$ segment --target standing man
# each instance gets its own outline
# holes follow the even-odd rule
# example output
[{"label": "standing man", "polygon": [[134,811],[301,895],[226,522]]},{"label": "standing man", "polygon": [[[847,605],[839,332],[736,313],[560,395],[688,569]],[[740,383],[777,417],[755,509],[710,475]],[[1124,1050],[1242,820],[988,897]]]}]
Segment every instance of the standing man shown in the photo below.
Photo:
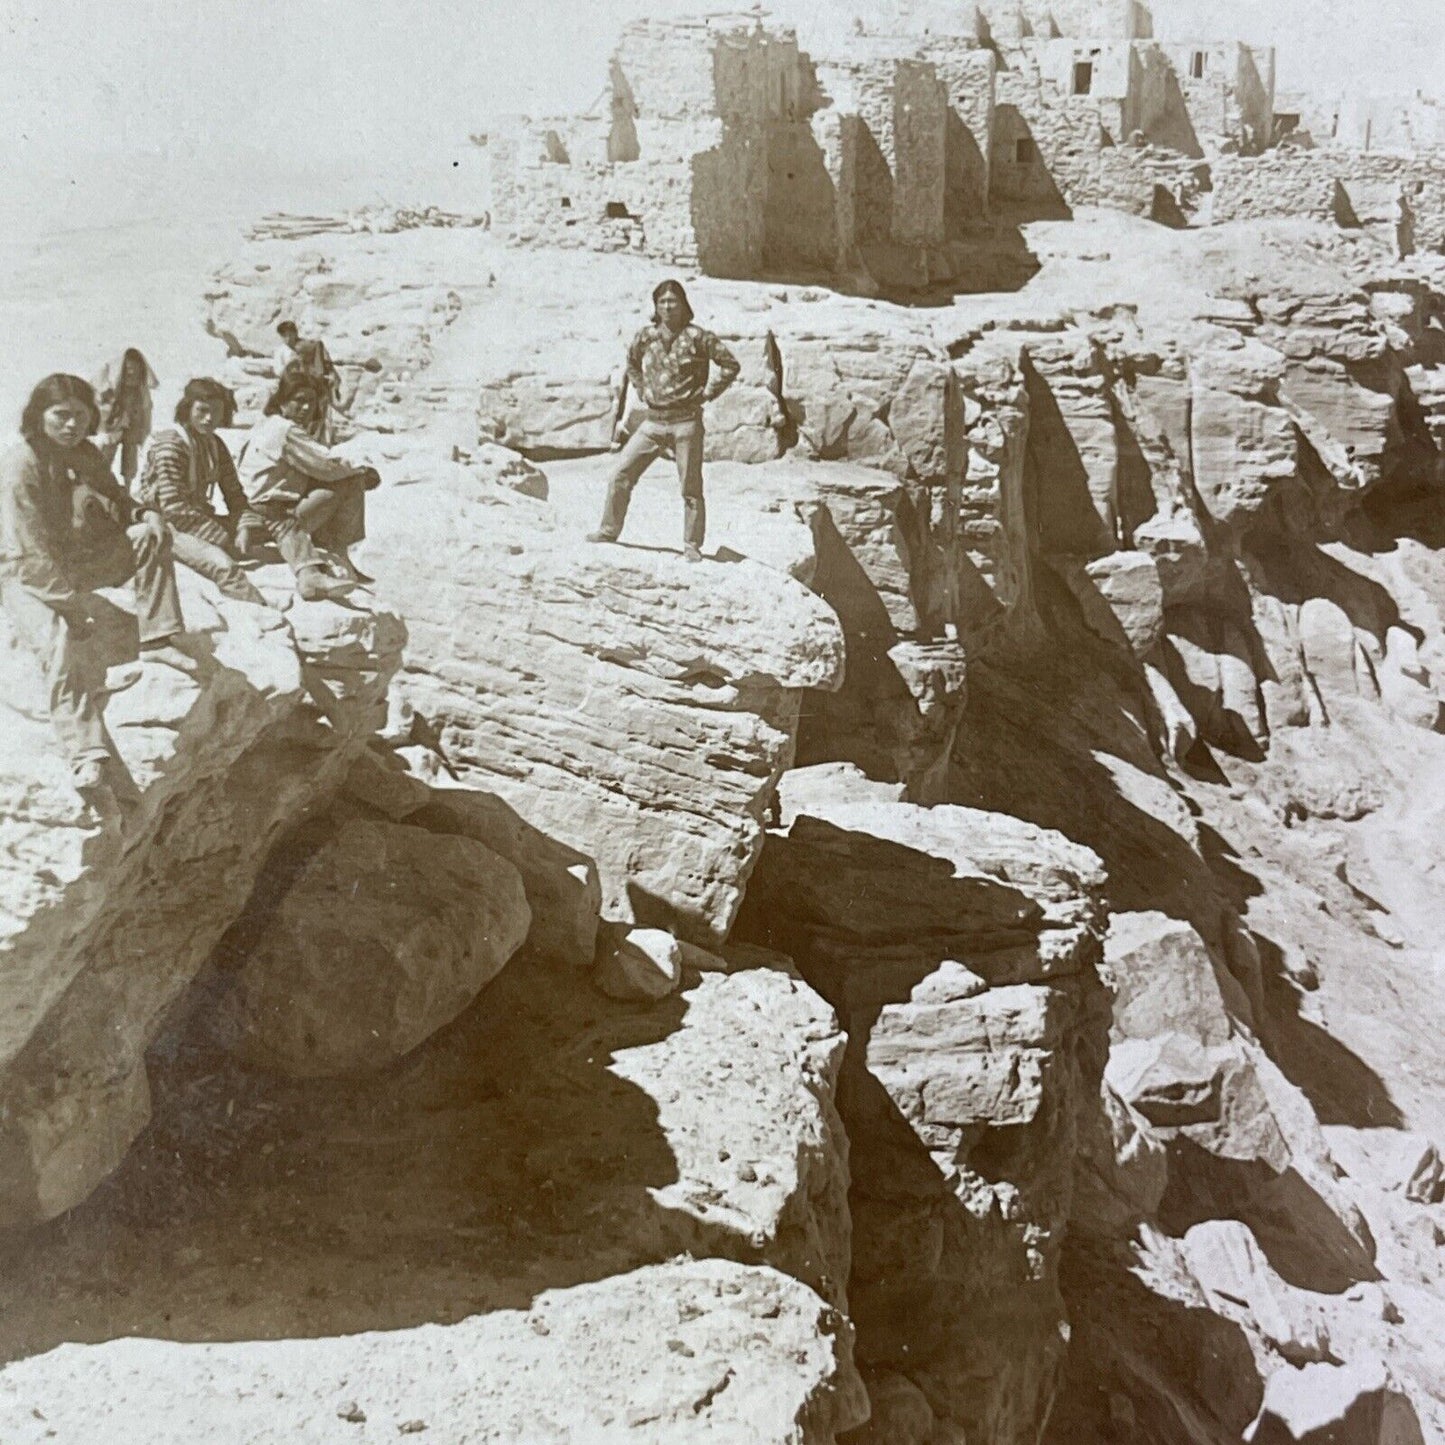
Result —
[{"label": "standing man", "polygon": [[274,364],[279,384],[288,371],[298,370],[319,380],[324,390],[321,407],[308,428],[310,435],[324,445],[331,444],[330,410],[340,401],[341,377],[324,344],[319,338],[301,338],[296,323],[284,319],[276,328],[283,344],[275,352]]},{"label": "standing man", "polygon": [[[611,478],[601,527],[587,538],[593,542],[615,542],[621,534],[632,489],[649,465],[670,449],[676,461],[684,503],[684,556],[691,562],[700,561],[706,523],[702,467],[704,446],[703,405],[719,396],[736,380],[740,367],[735,357],[716,335],[693,324],[693,313],[681,283],[668,279],[653,291],[653,321],[638,332],[627,353],[627,383],[646,409],[644,419],[626,444],[620,420],[612,442],[623,447]],[[710,379],[710,365],[718,368],[716,377]]]}]

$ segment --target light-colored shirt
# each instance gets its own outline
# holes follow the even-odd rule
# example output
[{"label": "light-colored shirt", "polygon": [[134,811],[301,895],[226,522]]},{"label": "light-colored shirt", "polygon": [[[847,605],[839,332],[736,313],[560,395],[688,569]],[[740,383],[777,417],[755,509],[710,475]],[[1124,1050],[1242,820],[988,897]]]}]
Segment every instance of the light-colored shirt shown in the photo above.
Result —
[{"label": "light-colored shirt", "polygon": [[249,501],[259,503],[283,502],[294,505],[318,484],[324,485],[357,475],[363,468],[338,456],[284,416],[265,416],[255,424],[242,451],[237,467],[241,485]]}]

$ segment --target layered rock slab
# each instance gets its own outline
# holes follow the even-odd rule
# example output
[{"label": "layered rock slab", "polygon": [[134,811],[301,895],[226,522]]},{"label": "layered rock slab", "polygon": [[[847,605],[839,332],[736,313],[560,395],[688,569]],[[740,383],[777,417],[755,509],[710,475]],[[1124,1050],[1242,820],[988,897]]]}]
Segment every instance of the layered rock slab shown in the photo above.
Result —
[{"label": "layered rock slab", "polygon": [[858,1386],[848,1378],[845,1322],[807,1287],[772,1269],[707,1260],[654,1266],[591,1284],[546,1292],[527,1311],[503,1310],[454,1324],[317,1339],[202,1344],[131,1338],[98,1345],[68,1345],[0,1370],[0,1428],[8,1441],[104,1439],[120,1445],[186,1445],[243,1440],[256,1445],[419,1438],[478,1442],[690,1440],[755,1445],[829,1445],[861,1415]]},{"label": "layered rock slab", "polygon": [[[65,787],[65,764],[44,720],[43,689],[33,660],[12,646],[3,802],[9,876],[5,890],[6,1021],[0,1032],[2,1212],[9,1223],[35,1222],[75,1205],[113,1169],[148,1117],[144,1051],[242,906],[270,848],[305,808],[335,789],[370,731],[384,718],[384,697],[406,634],[394,612],[295,602],[277,579],[262,579],[288,612],[228,601],[182,570],[182,599],[197,660],[194,673],[147,660],[139,683],[110,699],[104,718],[115,745],[118,809],[97,815]],[[108,625],[123,649],[128,614],[112,608]]]},{"label": "layered rock slab", "polygon": [[[50,1345],[79,1337],[156,1336],[182,1340],[314,1338],[319,1352],[368,1330],[380,1363],[421,1324],[518,1310],[689,1252],[706,1271],[734,1259],[739,1277],[793,1275],[759,1309],[761,1341],[726,1339],[745,1354],[776,1341],[824,1351],[835,1412],[819,1440],[858,1422],[864,1412],[843,1315],[848,1262],[847,1145],[833,1104],[843,1039],[828,1005],[787,970],[737,959],[732,972],[690,970],[683,991],[650,1010],[610,1002],[582,978],[524,950],[454,1024],[381,1076],[294,1081],[240,1069],[195,1030],[158,1048],[157,1120],[113,1182],[59,1226],[32,1234],[0,1270],[0,1348],[8,1358],[33,1355],[38,1378],[52,1382]],[[727,1331],[734,1292],[690,1299],[698,1334],[680,1335],[629,1292],[641,1333],[597,1324],[595,1337],[618,1343],[606,1366],[621,1392],[646,1379],[688,1385],[711,1329]],[[611,1409],[612,1391],[578,1371],[576,1438],[591,1438],[588,1397]],[[379,1415],[378,1396],[362,1397],[359,1373],[332,1410],[353,1402],[390,1432],[413,1415]],[[243,1388],[254,1389],[269,1356],[235,1364]],[[438,1329],[473,1361],[489,1356],[485,1347]],[[779,1409],[789,1396],[786,1371],[769,1385]],[[819,1337],[807,1347],[789,1322],[796,1317]],[[426,1376],[409,1362],[387,1387]],[[92,1283],[105,1267],[117,1286],[97,1295]],[[795,1315],[787,1290],[797,1290],[813,1313]],[[749,1403],[748,1430],[772,1418]],[[532,1377],[518,1399],[548,1393]],[[665,1275],[655,1274],[654,1296],[669,1298]],[[630,1424],[646,1439],[651,1420]],[[450,1426],[427,1415],[432,1433]]]},{"label": "layered rock slab", "polygon": [[740,934],[792,952],[805,976],[838,1007],[851,1041],[842,1108],[853,1146],[854,1257],[850,1299],[860,1334],[860,1356],[883,1382],[904,1375],[940,1422],[1000,1440],[1032,1439],[1049,1413],[1062,1353],[1056,1260],[1070,1202],[1079,1120],[1094,1111],[1103,1059],[1106,1009],[1096,973],[1103,927],[1102,869],[1090,851],[1017,820],[946,805],[928,809],[896,801],[896,791],[827,769],[802,769],[783,780],[784,828],[771,833],[739,923]]},{"label": "layered rock slab", "polygon": [[[434,458],[419,460],[405,484],[377,494],[368,560],[387,594],[405,600],[412,642],[398,692],[411,735],[432,742],[427,776],[439,783],[496,794],[532,826],[595,862],[601,881],[604,918],[664,928],[702,943],[725,937],[761,841],[763,812],[777,775],[790,762],[802,693],[835,686],[842,674],[843,638],[832,611],[792,576],[736,555],[697,564],[645,547],[586,544],[580,519],[562,524],[556,507],[495,486]],[[639,513],[676,498],[637,499]]]}]

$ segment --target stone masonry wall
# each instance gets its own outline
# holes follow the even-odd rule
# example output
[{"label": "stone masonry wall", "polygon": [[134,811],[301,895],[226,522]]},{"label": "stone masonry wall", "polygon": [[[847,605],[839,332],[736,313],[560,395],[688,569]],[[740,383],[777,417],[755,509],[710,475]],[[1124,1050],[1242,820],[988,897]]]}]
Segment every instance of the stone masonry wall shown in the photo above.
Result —
[{"label": "stone masonry wall", "polygon": [[1403,192],[1411,214],[1414,246],[1418,250],[1445,250],[1445,154],[1438,152],[1415,155],[1323,149],[1309,151],[1286,149],[1255,157],[1225,157],[1213,167],[1214,222],[1281,217],[1330,217],[1372,225],[1393,226],[1395,201]]},{"label": "stone masonry wall", "polygon": [[[1065,215],[1072,204],[1092,204],[1097,190],[1098,157],[1108,139],[1116,141],[1129,134],[1124,124],[1130,119],[1129,46],[1077,48],[1073,41],[1049,41],[1008,48],[996,80],[997,107],[993,135],[990,199],[1002,205],[1042,215]],[[1077,59],[1094,65],[1090,94],[1073,95],[1073,68]]]},{"label": "stone masonry wall", "polygon": [[520,121],[491,138],[494,226],[519,243],[630,250],[718,275],[753,275],[769,265],[833,267],[838,249],[835,197],[825,152],[813,133],[809,119],[822,103],[812,68],[790,31],[760,32],[748,17],[714,16],[673,22],[642,21],[625,28],[612,61],[609,113],[568,122]]},{"label": "stone masonry wall", "polygon": [[926,42],[919,50],[920,57],[932,63],[946,91],[949,114],[947,118],[948,181],[944,200],[950,235],[987,218],[996,95],[995,80],[997,62],[992,50],[963,47],[955,40],[939,39]]},{"label": "stone masonry wall", "polygon": [[978,0],[977,8],[994,40],[1000,42],[1030,37],[1074,36],[1124,39],[1147,38],[1153,33],[1148,8],[1136,0]]},{"label": "stone masonry wall", "polygon": [[924,246],[941,244],[944,240],[947,93],[931,64],[906,59],[896,64],[893,90],[895,157],[892,236],[897,242]]},{"label": "stone masonry wall", "polygon": [[1239,43],[1197,42],[1162,45],[1191,126],[1204,152],[1213,156],[1227,147],[1236,147],[1248,153],[1256,153],[1269,143],[1273,127],[1273,51],[1256,52]]}]

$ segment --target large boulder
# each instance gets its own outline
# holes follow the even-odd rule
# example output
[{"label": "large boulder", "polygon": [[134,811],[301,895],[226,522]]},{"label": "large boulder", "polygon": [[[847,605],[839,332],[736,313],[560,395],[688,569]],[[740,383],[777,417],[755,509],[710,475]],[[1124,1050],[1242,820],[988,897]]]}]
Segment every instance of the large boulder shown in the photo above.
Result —
[{"label": "large boulder", "polygon": [[1259,1415],[1244,1434],[1250,1445],[1425,1445],[1419,1419],[1408,1397],[1393,1386],[1387,1371],[1380,1362],[1339,1364],[1322,1362],[1308,1365],[1298,1371],[1281,1370],[1270,1376]]},{"label": "large boulder", "polygon": [[457,1016],[502,968],[525,940],[532,919],[520,874],[504,858],[472,839],[342,814],[329,819],[328,837],[311,847],[303,861],[281,863],[292,878],[279,904],[265,876],[257,897],[265,922],[234,977],[224,1024],[239,1055],[254,1064],[296,1077],[331,1076],[385,1068]]},{"label": "large boulder", "polygon": [[[679,506],[674,486],[639,488],[624,545],[590,545],[582,537],[600,510],[601,472],[553,481],[548,503],[485,486],[435,456],[421,455],[397,464],[411,484],[376,494],[367,563],[407,612],[411,633],[407,669],[397,688],[432,781],[499,798],[529,826],[570,849],[598,871],[605,920],[666,929],[704,945],[726,936],[762,838],[762,819],[775,779],[791,758],[802,693],[839,684],[844,640],[831,609],[786,571],[732,552],[691,565],[675,549]],[[725,472],[710,495],[713,508],[746,533],[749,516],[780,531],[791,567],[807,570],[810,535],[798,520],[761,513],[768,489],[729,491]]]},{"label": "large boulder", "polygon": [[[144,1052],[242,908],[273,846],[301,815],[336,791],[384,713],[386,687],[399,662],[406,629],[390,610],[296,602],[287,573],[272,568],[258,575],[263,592],[286,611],[228,601],[192,574],[180,571],[183,605],[197,662],[193,672],[145,659],[138,684],[109,698],[104,720],[115,745],[116,810],[96,813],[75,799],[47,722],[39,669],[1,627],[6,747],[0,765],[0,809],[10,841],[0,871],[6,914],[1,945],[5,1004],[0,1041],[0,1221],[14,1225],[51,1217],[84,1199],[116,1165],[149,1116]],[[135,635],[127,614],[113,609],[117,646]]]}]

